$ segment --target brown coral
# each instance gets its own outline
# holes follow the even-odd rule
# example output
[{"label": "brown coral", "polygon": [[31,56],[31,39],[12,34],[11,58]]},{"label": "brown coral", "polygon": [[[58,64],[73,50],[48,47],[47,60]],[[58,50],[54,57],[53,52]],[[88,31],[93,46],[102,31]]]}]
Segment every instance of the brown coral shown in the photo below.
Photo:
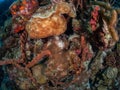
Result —
[{"label": "brown coral", "polygon": [[26,26],[26,29],[31,39],[32,38],[46,38],[46,37],[59,35],[65,32],[65,31],[67,27],[67,22],[63,15],[60,14],[67,14],[73,17],[75,17],[75,15],[71,7],[68,3],[64,2],[62,2],[58,4],[57,5],[55,10],[52,8],[56,6],[53,6],[49,9],[45,11],[40,12],[42,11],[38,9],[38,10],[32,17],[28,22]]}]

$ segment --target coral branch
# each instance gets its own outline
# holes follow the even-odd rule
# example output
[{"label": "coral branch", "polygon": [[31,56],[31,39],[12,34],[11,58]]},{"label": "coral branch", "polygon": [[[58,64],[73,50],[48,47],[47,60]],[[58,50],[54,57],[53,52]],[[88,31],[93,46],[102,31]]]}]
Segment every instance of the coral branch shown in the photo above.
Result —
[{"label": "coral branch", "polygon": [[5,61],[0,60],[0,66],[3,65],[5,65],[17,63],[23,63],[23,60],[21,58],[20,60],[14,59],[9,59],[7,60],[3,60]]},{"label": "coral branch", "polygon": [[33,60],[26,65],[27,68],[31,68],[32,67],[36,64],[41,61],[41,58],[47,55],[49,55],[47,56],[51,55],[51,52],[48,50],[44,50],[46,51],[43,51],[40,53],[34,58],[33,59]]},{"label": "coral branch", "polygon": [[25,61],[26,57],[26,53],[25,46],[27,40],[27,36],[28,36],[26,31],[24,30],[20,36],[20,42],[21,52],[21,56],[24,61]]},{"label": "coral branch", "polygon": [[119,41],[119,37],[117,32],[116,31],[114,27],[109,27],[109,31],[111,35],[114,40],[115,41]]},{"label": "coral branch", "polygon": [[111,13],[111,17],[109,23],[109,29],[108,29],[111,35],[115,41],[118,41],[119,39],[119,37],[115,29],[115,27],[117,20],[117,16],[118,16],[116,11],[114,10],[112,10]]}]

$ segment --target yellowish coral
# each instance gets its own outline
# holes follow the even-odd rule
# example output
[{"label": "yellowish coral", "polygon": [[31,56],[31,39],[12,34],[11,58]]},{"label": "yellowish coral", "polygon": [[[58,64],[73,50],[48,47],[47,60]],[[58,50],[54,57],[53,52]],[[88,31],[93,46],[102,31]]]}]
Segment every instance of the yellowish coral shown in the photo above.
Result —
[{"label": "yellowish coral", "polygon": [[[37,11],[28,22],[26,25],[26,29],[30,37],[31,38],[35,39],[42,38],[46,38],[46,37],[59,35],[65,32],[65,31],[67,27],[67,22],[65,18],[62,14],[67,14],[72,17],[75,17],[75,13],[71,5],[65,2],[62,2],[58,4],[57,3],[56,7],[54,6],[47,10],[43,12],[44,11],[40,12],[38,12],[42,10],[39,10]],[[44,16],[45,14],[47,16]],[[44,15],[42,15],[43,13]],[[53,8],[54,7],[56,8]]]}]

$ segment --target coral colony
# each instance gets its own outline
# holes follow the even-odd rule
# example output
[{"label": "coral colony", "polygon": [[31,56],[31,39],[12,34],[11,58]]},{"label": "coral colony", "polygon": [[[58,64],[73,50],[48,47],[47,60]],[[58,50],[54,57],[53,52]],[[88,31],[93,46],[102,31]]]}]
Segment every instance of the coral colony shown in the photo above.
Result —
[{"label": "coral colony", "polygon": [[[104,1],[90,0],[15,0],[9,8],[10,13],[13,16],[6,20],[3,27],[0,27],[1,31],[4,30],[4,32],[0,33],[0,37],[3,42],[0,48],[1,59],[0,62],[0,66],[5,69],[1,71],[8,73],[9,83],[11,86],[12,90],[120,90],[120,44],[119,39],[120,29],[120,24],[119,17],[120,11],[119,7],[115,7],[113,4],[117,2],[117,0],[102,0]],[[9,88],[8,84],[1,82],[1,86],[2,90],[8,90],[2,88]]]}]

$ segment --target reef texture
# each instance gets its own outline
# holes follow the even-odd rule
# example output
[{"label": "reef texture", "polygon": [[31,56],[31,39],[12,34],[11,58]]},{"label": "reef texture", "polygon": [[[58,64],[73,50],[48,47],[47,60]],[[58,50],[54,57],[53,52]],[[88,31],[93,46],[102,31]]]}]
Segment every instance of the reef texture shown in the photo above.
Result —
[{"label": "reef texture", "polygon": [[55,5],[51,6],[44,8],[46,7],[41,7],[33,14],[31,18],[26,25],[26,30],[28,33],[30,38],[38,39],[41,38],[45,38],[50,36],[54,36],[62,34],[66,31],[67,27],[67,22],[65,18],[62,14],[67,14],[72,17],[75,17],[75,12],[71,9],[73,9],[72,6],[73,5],[70,5],[66,2],[61,2]]},{"label": "reef texture", "polygon": [[120,11],[119,7],[114,7],[115,0],[94,1],[90,0],[89,2],[86,0],[26,0],[17,0],[9,7],[12,16],[4,22],[4,26],[0,26],[0,70],[3,72],[0,77],[1,81],[0,80],[2,90],[119,90],[120,88],[120,39],[119,41],[120,35],[120,15],[119,17]]}]

